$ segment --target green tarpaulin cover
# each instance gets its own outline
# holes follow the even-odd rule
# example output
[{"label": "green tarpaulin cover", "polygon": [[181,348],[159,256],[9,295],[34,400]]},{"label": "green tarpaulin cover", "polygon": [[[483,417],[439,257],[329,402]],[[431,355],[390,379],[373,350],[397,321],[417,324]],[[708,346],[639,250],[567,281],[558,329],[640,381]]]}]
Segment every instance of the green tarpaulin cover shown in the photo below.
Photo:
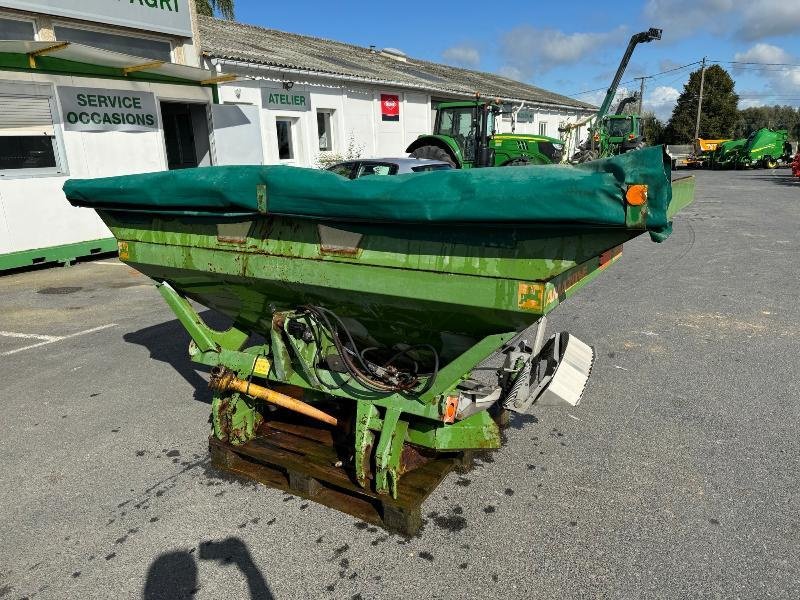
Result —
[{"label": "green tarpaulin cover", "polygon": [[[411,223],[444,223],[551,224],[574,223],[625,227],[625,191],[630,184],[648,184],[647,227],[655,241],[661,241],[670,234],[670,224],[667,213],[671,197],[670,173],[661,147],[653,147],[576,166],[561,165],[438,171],[394,176],[371,176],[355,180],[349,180],[328,171],[282,166],[220,166],[94,179],[68,180],[63,190],[72,205],[112,210],[225,217],[267,214],[334,220]],[[259,188],[266,191],[266,198],[259,201]]]}]

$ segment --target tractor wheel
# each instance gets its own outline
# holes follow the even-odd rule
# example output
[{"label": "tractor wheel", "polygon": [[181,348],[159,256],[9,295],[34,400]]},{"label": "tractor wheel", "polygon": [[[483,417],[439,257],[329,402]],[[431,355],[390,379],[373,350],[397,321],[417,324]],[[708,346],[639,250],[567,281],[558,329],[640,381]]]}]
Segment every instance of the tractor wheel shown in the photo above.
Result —
[{"label": "tractor wheel", "polygon": [[431,145],[427,145],[425,146],[421,146],[410,153],[410,157],[416,158],[437,160],[448,163],[452,166],[457,168],[458,167],[448,153],[440,147]]},{"label": "tractor wheel", "polygon": [[766,156],[763,162],[764,166],[768,169],[773,169],[777,168],[778,164],[777,160],[773,158],[768,156],[767,158]]},{"label": "tractor wheel", "polygon": [[572,158],[573,162],[582,163],[590,162],[596,160],[598,157],[597,152],[593,150],[587,150]]}]

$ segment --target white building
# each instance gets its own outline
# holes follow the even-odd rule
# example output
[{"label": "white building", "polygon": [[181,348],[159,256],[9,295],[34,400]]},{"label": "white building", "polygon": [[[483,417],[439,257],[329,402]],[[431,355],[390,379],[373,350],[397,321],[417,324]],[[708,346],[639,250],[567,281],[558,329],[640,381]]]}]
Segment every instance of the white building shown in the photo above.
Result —
[{"label": "white building", "polygon": [[72,208],[60,189],[67,178],[87,178],[213,164],[216,160],[212,111],[216,90],[216,74],[200,68],[193,32],[195,25],[188,0],[151,2],[108,2],[104,0],[0,0],[0,270],[48,262],[67,262],[81,256],[117,250],[115,240],[93,210]]},{"label": "white building", "polygon": [[[474,99],[476,92],[484,98],[499,98],[510,107],[523,106],[516,122],[516,133],[530,133],[558,137],[559,124],[577,120],[596,111],[591,105],[503,77],[415,59],[393,49],[368,48],[200,16],[198,22],[204,61],[210,68],[239,75],[240,79],[220,86],[220,102],[258,107],[264,159],[268,164],[281,163],[302,166],[316,166],[320,154],[331,152],[340,156],[356,149],[363,157],[402,156],[409,144],[421,134],[432,132],[435,106],[441,101]],[[399,109],[394,119],[386,117],[382,99],[398,103]],[[507,116],[500,123],[500,132],[511,132],[511,119]]]}]

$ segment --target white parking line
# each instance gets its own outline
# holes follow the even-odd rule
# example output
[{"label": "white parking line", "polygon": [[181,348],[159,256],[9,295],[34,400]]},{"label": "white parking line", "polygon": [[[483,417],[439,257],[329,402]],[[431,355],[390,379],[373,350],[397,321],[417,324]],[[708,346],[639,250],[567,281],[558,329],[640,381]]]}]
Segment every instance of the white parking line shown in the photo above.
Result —
[{"label": "white parking line", "polygon": [[0,353],[0,356],[6,356],[27,350],[47,345],[67,339],[92,333],[117,326],[114,322],[63,336],[51,336],[36,334],[27,334],[12,332],[0,331],[0,336],[19,338],[34,339],[44,340],[37,343]]},{"label": "white parking line", "polygon": [[90,264],[102,265],[113,266],[129,266],[122,262],[110,262],[98,261],[94,261]]},{"label": "white parking line", "polygon": [[35,334],[28,334],[13,332],[0,331],[0,336],[30,339],[51,340],[55,341],[59,338],[56,336],[51,336]]}]

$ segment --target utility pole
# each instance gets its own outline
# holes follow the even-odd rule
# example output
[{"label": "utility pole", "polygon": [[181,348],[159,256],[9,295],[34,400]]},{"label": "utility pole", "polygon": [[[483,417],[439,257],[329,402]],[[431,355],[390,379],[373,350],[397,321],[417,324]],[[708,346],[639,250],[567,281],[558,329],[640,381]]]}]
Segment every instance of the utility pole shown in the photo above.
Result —
[{"label": "utility pole", "polygon": [[696,120],[695,135],[694,137],[696,141],[699,137],[699,133],[700,121],[702,105],[704,85],[704,80],[706,65],[706,57],[704,57],[702,61],[701,74],[701,78],[699,95],[697,113]]},{"label": "utility pole", "polygon": [[633,79],[640,80],[640,88],[638,104],[637,114],[641,115],[643,106],[643,99],[645,84],[645,80],[651,78],[647,76],[639,77]]}]

